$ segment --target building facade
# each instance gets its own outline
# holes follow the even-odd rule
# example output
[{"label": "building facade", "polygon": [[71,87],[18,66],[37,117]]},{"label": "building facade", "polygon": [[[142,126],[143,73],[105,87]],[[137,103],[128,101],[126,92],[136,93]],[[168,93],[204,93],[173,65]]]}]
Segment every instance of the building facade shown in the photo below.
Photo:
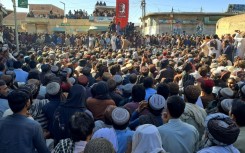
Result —
[{"label": "building facade", "polygon": [[[63,10],[57,7],[52,5],[36,4],[30,4],[29,7],[29,11],[28,13],[24,12],[18,12],[17,15],[17,24],[18,30],[19,32],[38,33],[43,33],[64,32],[70,34],[86,33],[91,30],[99,31],[107,31],[111,21],[113,21],[113,17],[109,16],[91,16],[90,15],[88,19],[80,19],[58,18],[50,18],[49,14],[52,9],[52,14],[59,16],[60,14],[60,16],[64,14]],[[3,19],[3,25],[10,27],[15,28],[14,23],[14,15],[15,14],[11,13]],[[115,7],[107,6],[96,6],[96,7],[99,11],[103,11],[107,10],[107,12],[112,12],[112,10],[116,8]],[[30,13],[32,13],[31,17]]]},{"label": "building facade", "polygon": [[49,4],[29,4],[29,13],[31,13],[36,17],[40,16],[43,17],[41,16],[46,17],[52,15],[58,16],[59,17],[64,16],[64,10],[56,6]]},{"label": "building facade", "polygon": [[211,34],[215,33],[217,21],[221,18],[236,15],[233,13],[214,13],[194,12],[164,12],[160,13],[151,13],[145,16],[142,21],[142,33],[146,35],[155,35],[164,33],[181,34],[195,34],[199,35],[206,34]]},{"label": "building facade", "polygon": [[1,3],[0,4],[0,26],[4,25],[3,24],[3,20],[4,16],[6,16],[8,13],[6,9],[5,9]]}]

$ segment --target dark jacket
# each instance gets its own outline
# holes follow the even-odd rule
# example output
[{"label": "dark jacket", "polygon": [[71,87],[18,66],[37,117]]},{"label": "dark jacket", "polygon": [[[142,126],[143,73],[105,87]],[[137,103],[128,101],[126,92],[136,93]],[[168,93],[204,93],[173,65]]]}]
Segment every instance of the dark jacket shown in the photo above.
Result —
[{"label": "dark jacket", "polygon": [[86,91],[84,87],[80,85],[74,85],[70,90],[68,96],[67,101],[59,106],[56,110],[53,117],[53,127],[52,131],[54,138],[57,142],[62,139],[69,138],[70,136],[68,126],[69,121],[72,115],[77,112],[82,112],[86,111],[85,103],[86,97],[85,98]]}]

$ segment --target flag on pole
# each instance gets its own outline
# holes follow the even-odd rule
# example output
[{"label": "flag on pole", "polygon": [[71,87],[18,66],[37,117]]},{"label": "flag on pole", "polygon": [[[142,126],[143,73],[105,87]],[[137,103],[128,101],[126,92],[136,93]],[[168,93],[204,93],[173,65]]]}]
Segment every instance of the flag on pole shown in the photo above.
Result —
[{"label": "flag on pole", "polygon": [[28,8],[28,0],[18,0],[18,7],[23,8]]}]

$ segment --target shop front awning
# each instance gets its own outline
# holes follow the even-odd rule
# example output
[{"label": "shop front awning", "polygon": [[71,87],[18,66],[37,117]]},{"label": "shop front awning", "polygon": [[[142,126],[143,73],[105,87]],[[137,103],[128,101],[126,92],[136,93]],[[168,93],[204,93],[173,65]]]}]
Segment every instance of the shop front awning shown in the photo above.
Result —
[{"label": "shop front awning", "polygon": [[54,32],[65,32],[65,29],[61,27],[56,27],[52,29]]},{"label": "shop front awning", "polygon": [[88,31],[90,27],[88,26],[82,26],[77,29],[75,30],[78,32],[87,32]]},{"label": "shop front awning", "polygon": [[89,30],[100,31],[107,31],[108,29],[108,27],[106,26],[90,26]]}]

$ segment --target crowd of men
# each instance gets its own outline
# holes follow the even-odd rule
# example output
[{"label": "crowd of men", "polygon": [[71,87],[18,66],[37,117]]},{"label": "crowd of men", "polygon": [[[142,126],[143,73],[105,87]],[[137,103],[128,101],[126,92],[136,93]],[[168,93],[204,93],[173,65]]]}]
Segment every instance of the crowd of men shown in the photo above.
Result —
[{"label": "crowd of men", "polygon": [[239,31],[219,37],[217,35],[207,36],[165,34],[153,36],[143,36],[138,33],[130,32],[132,34],[122,35],[116,32],[109,32],[97,35],[33,34],[23,33],[19,34],[21,51],[17,52],[14,42],[15,38],[9,37],[14,30],[4,27],[0,45],[0,152],[9,153],[17,152],[62,153],[162,153],[168,152],[173,153],[245,153],[245,62],[244,58],[245,48],[245,33]]},{"label": "crowd of men", "polygon": [[107,6],[106,3],[106,2],[99,1],[101,2],[97,1],[95,5],[96,6]]},{"label": "crowd of men", "polygon": [[101,2],[97,1],[98,2],[94,5],[96,6],[94,12],[93,10],[93,14],[92,15],[96,17],[113,17],[117,14],[116,13],[115,9],[107,9],[97,8],[97,6],[107,6],[105,2],[99,1]]},{"label": "crowd of men", "polygon": [[[55,14],[51,9],[48,14],[35,14],[33,10],[29,10],[31,11],[27,13],[27,17],[43,18],[56,19],[63,19],[64,17],[64,15]],[[72,13],[72,10],[69,10],[68,15],[67,13],[65,17],[69,19],[88,19],[89,17],[89,15],[87,11],[80,9],[78,10],[74,10]],[[95,8],[95,9],[91,15],[91,16],[98,17],[114,17],[116,15],[116,11],[111,9],[112,10],[102,9],[103,10],[99,9]],[[98,2],[94,5],[97,6],[107,6],[105,2],[100,1],[96,1]]]},{"label": "crowd of men", "polygon": [[93,16],[98,17],[114,17],[116,14],[115,10],[105,10],[95,9],[93,12]]},{"label": "crowd of men", "polygon": [[89,16],[87,11],[81,9],[79,10],[74,10],[73,14],[71,10],[70,10],[66,16],[66,18],[71,19],[87,19]]},{"label": "crowd of men", "polygon": [[[73,13],[70,9],[68,13],[67,15],[66,13],[66,18],[71,19],[88,19],[89,16],[88,15],[87,11],[81,9],[79,10],[74,10],[74,11]],[[36,14],[31,10],[27,15],[27,17],[43,18],[56,19],[63,19],[64,17],[64,15],[54,14],[52,10],[47,14]]]},{"label": "crowd of men", "polygon": [[31,10],[31,11],[27,13],[27,17],[38,18],[42,18],[57,19],[63,19],[64,17],[63,13],[62,15],[53,13],[53,12],[51,9],[48,14],[35,14],[33,10]]}]

